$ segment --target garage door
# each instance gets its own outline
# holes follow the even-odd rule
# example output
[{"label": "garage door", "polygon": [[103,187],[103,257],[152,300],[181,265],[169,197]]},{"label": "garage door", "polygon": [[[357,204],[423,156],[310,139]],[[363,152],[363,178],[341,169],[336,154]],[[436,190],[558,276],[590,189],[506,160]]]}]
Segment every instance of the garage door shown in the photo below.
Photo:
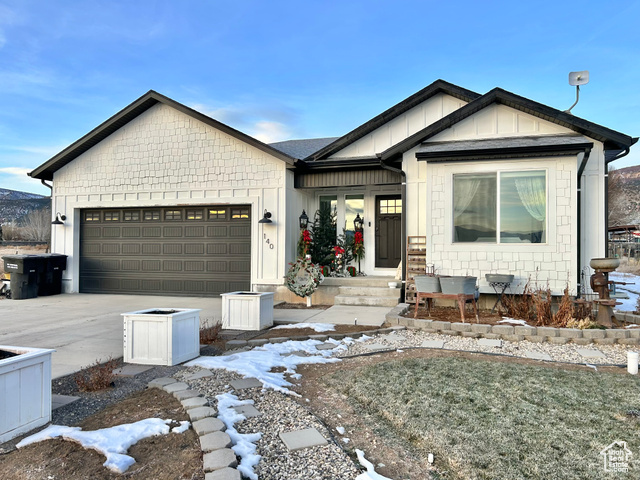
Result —
[{"label": "garage door", "polygon": [[214,296],[225,292],[250,289],[250,251],[251,213],[250,206],[249,205],[121,209],[89,209],[81,211],[80,291],[86,293],[104,293],[199,296]]}]

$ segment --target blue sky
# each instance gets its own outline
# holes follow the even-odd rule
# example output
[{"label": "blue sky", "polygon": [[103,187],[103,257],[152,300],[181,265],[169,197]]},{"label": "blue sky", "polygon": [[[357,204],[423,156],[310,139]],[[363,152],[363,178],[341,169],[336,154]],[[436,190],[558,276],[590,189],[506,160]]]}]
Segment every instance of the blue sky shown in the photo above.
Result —
[{"label": "blue sky", "polygon": [[[524,2],[430,1],[233,1],[62,1],[0,0],[0,187],[45,194],[49,191],[26,174],[151,88],[265,141],[342,135],[439,78],[481,93],[497,86],[564,111],[574,102],[576,90],[566,82],[569,71],[590,70],[590,79],[573,114],[633,136],[640,136],[640,68],[639,1]],[[640,145],[628,157],[613,164],[616,168],[640,164]]]}]

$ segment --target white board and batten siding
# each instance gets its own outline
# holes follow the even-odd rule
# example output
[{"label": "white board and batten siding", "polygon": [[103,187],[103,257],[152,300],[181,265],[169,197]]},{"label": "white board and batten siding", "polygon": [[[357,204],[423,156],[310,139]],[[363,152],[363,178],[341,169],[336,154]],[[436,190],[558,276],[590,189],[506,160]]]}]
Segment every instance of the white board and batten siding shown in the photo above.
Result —
[{"label": "white board and batten siding", "polygon": [[[417,161],[415,155],[417,147],[403,154],[403,168],[407,173],[407,203],[417,207],[410,209],[407,221],[407,235],[427,235],[427,263],[433,263],[439,273],[447,275],[472,275],[478,277],[482,292],[493,292],[484,279],[485,273],[513,273],[516,277],[516,292],[530,278],[542,285],[548,283],[554,293],[561,293],[567,283],[572,291],[576,292],[578,267],[577,257],[577,172],[583,155],[492,161],[476,161],[445,163]],[[545,170],[548,178],[547,244],[524,244],[453,243],[452,183],[454,174],[528,169]],[[492,105],[431,138],[429,142],[451,141],[520,136],[576,134],[573,131],[503,105]],[[581,266],[588,265],[588,259],[604,255],[604,240],[588,233],[604,231],[604,188],[601,180],[604,166],[603,145],[593,139],[594,147],[583,176],[582,253]]]},{"label": "white board and batten siding", "polygon": [[[82,209],[103,208],[189,206],[221,204],[250,205],[252,214],[251,229],[251,284],[268,283],[281,283],[285,273],[286,260],[290,254],[287,250],[285,228],[274,228],[276,224],[284,226],[287,213],[286,180],[287,172],[285,162],[174,109],[167,105],[159,103],[137,117],[59,170],[54,175],[53,205],[55,210],[68,216],[65,225],[52,228],[52,250],[69,256],[63,283],[66,292],[77,292],[79,288],[80,213]],[[265,209],[272,213],[273,225],[257,224]]]}]

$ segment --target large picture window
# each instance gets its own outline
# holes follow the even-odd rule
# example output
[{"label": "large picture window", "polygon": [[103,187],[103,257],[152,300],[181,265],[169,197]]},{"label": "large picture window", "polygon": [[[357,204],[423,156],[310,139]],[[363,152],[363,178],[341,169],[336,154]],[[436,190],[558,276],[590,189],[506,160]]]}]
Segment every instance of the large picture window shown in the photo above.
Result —
[{"label": "large picture window", "polygon": [[473,174],[459,174],[453,176],[453,210],[454,242],[519,243],[546,243],[546,220],[547,214],[546,171],[523,171],[521,172],[504,172]]}]

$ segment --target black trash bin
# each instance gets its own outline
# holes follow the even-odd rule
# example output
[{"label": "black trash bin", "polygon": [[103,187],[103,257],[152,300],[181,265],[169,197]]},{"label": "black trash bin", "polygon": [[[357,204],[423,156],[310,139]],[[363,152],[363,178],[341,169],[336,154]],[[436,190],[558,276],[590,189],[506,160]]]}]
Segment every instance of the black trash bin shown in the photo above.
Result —
[{"label": "black trash bin", "polygon": [[4,271],[10,274],[10,281],[11,295],[13,299],[23,299],[36,298],[38,293],[38,278],[44,267],[44,259],[37,255],[13,255],[2,257],[4,261]]},{"label": "black trash bin", "polygon": [[46,296],[60,294],[62,291],[62,272],[66,269],[67,259],[66,255],[50,253],[38,255],[44,259],[44,265],[42,271],[39,276],[38,287],[38,296]]}]

